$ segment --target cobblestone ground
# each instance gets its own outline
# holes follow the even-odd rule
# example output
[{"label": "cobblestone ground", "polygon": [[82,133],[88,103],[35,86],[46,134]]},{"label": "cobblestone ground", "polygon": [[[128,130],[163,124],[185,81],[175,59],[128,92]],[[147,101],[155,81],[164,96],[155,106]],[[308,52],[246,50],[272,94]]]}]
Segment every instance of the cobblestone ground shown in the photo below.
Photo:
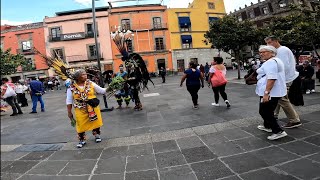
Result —
[{"label": "cobblestone ground", "polygon": [[[178,88],[179,77],[168,77],[168,82],[163,85],[156,79],[156,88],[150,87],[150,92],[144,92],[145,96],[141,95],[145,110],[137,112],[127,109],[104,113],[103,142],[98,144],[94,143],[91,136],[86,147],[80,150],[75,148],[76,142],[74,131],[69,124],[66,117],[64,101],[64,92],[51,92],[46,95],[47,112],[34,115],[25,114],[15,119],[8,116],[10,112],[1,115],[1,179],[64,179],[69,179],[146,180],[158,179],[162,180],[243,179],[289,179],[320,179],[320,94],[316,93],[305,96],[305,107],[295,107],[301,116],[303,126],[295,129],[286,130],[289,136],[277,141],[267,141],[267,134],[256,129],[257,124],[261,123],[261,119],[258,115],[258,100],[254,93],[254,86],[243,85],[241,81],[234,80],[230,75],[231,81],[228,85],[227,92],[232,105],[232,109],[227,109],[220,100],[221,106],[217,108],[210,105],[213,100],[212,91],[208,88],[200,89],[200,110],[191,110],[191,100],[185,88]],[[286,122],[285,116],[281,114],[280,124]],[[115,101],[111,100],[110,105],[116,106]],[[160,93],[156,97],[149,93]],[[25,113],[30,109],[24,109]]]}]

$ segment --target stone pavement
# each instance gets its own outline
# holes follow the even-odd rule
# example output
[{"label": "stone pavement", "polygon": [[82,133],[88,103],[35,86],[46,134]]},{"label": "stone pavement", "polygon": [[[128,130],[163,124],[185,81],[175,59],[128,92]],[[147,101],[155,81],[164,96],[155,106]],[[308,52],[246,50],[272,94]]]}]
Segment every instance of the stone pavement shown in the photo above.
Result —
[{"label": "stone pavement", "polygon": [[[63,96],[55,92],[45,97],[50,104],[44,114],[31,115],[27,114],[18,119],[14,119],[7,116],[1,116],[1,179],[85,179],[148,180],[157,179],[165,180],[236,179],[320,179],[320,97],[318,92],[305,97],[305,107],[295,107],[301,115],[303,126],[296,129],[286,130],[289,136],[278,141],[266,141],[267,134],[256,129],[257,124],[261,123],[261,119],[258,115],[257,98],[254,94],[254,86],[247,86],[237,83],[229,83],[227,90],[232,106],[229,110],[222,106],[215,109],[209,105],[213,98],[210,89],[205,88],[200,91],[200,110],[191,110],[191,100],[185,89],[177,87],[179,81],[178,77],[168,77],[168,83],[162,86],[156,78],[156,88],[150,87],[150,92],[144,93],[159,93],[159,96],[148,97],[142,98],[145,107],[144,111],[128,113],[131,110],[117,110],[104,114],[105,123],[103,134],[104,142],[95,144],[89,135],[87,146],[80,150],[75,148],[76,143],[74,132],[66,119],[65,106],[61,107],[64,103]],[[281,124],[286,119],[280,119]],[[109,103],[115,105],[114,101]]]}]

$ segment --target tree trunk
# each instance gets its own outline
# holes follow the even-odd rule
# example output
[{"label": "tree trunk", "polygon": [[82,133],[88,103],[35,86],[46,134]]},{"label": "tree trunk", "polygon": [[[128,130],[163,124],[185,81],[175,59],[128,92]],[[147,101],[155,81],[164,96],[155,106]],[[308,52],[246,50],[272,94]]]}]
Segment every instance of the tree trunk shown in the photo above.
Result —
[{"label": "tree trunk", "polygon": [[238,79],[241,79],[240,70],[240,51],[239,50],[235,50],[235,56],[238,66],[237,64],[238,75]]}]

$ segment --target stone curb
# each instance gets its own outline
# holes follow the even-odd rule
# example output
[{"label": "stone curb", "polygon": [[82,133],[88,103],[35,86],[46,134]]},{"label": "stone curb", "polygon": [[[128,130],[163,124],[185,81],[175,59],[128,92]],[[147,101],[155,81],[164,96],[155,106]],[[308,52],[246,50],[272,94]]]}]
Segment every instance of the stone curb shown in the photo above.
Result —
[{"label": "stone curb", "polygon": [[[109,139],[93,146],[88,145],[82,149],[102,149],[112,147],[116,147],[133,145],[164,141],[170,140],[174,140],[186,137],[208,134],[223,131],[225,130],[239,128],[257,124],[262,123],[262,120],[260,116],[255,116],[221,123],[217,123],[209,125],[200,126],[189,128],[177,130],[151,134],[150,133],[141,135]],[[315,105],[295,107],[295,108],[300,115],[307,114],[314,112],[319,111],[320,107],[320,103]],[[1,152],[8,152],[13,151],[18,148],[23,146],[21,143],[16,145],[1,145]],[[75,150],[75,145],[76,147],[77,142],[70,142],[68,143],[64,143],[60,150]],[[279,115],[279,119],[285,118],[285,115],[282,111]]]}]

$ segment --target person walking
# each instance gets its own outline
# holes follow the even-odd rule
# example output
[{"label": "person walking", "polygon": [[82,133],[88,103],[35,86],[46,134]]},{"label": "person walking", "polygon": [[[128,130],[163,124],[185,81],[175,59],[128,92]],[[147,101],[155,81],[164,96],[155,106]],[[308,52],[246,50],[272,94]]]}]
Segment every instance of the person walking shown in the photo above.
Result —
[{"label": "person walking", "polygon": [[33,105],[32,108],[32,112],[29,113],[32,114],[37,113],[37,104],[39,100],[41,107],[41,112],[45,112],[45,107],[44,102],[42,96],[44,93],[44,87],[42,82],[36,79],[36,77],[32,77],[32,81],[30,83],[30,93],[32,100]]},{"label": "person walking", "polygon": [[[102,88],[92,81],[88,80],[86,71],[84,69],[80,69],[74,72],[73,78],[75,81],[70,87],[67,91],[67,95],[66,102],[68,114],[69,119],[76,122],[75,126],[78,134],[79,143],[76,147],[81,148],[86,144],[85,132],[92,130],[92,133],[95,137],[95,142],[98,143],[102,141],[100,135],[101,133],[100,128],[103,124],[102,118],[100,110],[99,101],[97,98],[96,93],[102,94],[106,94],[106,88]],[[74,116],[72,111],[72,107],[74,107]]]},{"label": "person walking", "polygon": [[160,70],[160,72],[159,72],[162,78],[162,83],[165,83],[166,79],[165,76],[166,78],[166,69],[163,67],[161,67]]},{"label": "person walking", "polygon": [[21,107],[25,107],[29,105],[28,104],[25,94],[25,93],[28,89],[28,88],[24,83],[22,80],[21,82],[17,83],[15,91],[16,91],[18,102],[19,103],[21,104]]},{"label": "person walking", "polygon": [[61,84],[59,79],[55,79],[54,83],[56,87],[56,90],[63,90],[61,88]]},{"label": "person walking", "polygon": [[223,64],[223,58],[221,57],[214,57],[214,60],[212,66],[209,71],[210,75],[208,76],[210,77],[208,81],[209,86],[211,84],[214,95],[215,102],[211,104],[214,106],[219,106],[219,92],[222,97],[228,108],[231,106],[226,94],[225,89],[227,82],[226,77],[225,79],[226,72],[226,68]]},{"label": "person walking", "polygon": [[53,88],[54,84],[52,79],[49,79],[47,83],[48,85],[48,90],[54,91]]},{"label": "person walking", "polygon": [[[285,68],[285,74],[287,90],[289,91],[290,87],[295,79],[298,78],[299,74],[296,70],[296,61],[294,56],[291,50],[285,46],[281,45],[278,38],[274,36],[270,36],[266,38],[265,37],[265,42],[269,45],[274,47],[277,49],[277,53],[276,57],[280,59],[283,63]],[[288,97],[288,93],[287,91],[287,95],[281,98],[275,111],[275,117],[278,118],[278,117],[280,109],[281,106],[290,122],[283,126],[285,128],[293,128],[298,127],[302,125],[298,114],[293,107]]]},{"label": "person walking", "polygon": [[23,113],[17,101],[17,96],[15,92],[15,88],[16,88],[14,84],[10,82],[9,81],[7,78],[2,78],[1,95],[1,99],[4,99],[11,107],[13,112],[14,113],[9,116],[15,116],[19,114],[23,114]]},{"label": "person walking", "polygon": [[193,103],[193,107],[194,109],[198,109],[199,105],[198,104],[198,92],[200,88],[200,85],[203,89],[204,85],[204,79],[202,73],[197,69],[197,65],[193,62],[190,62],[189,65],[189,69],[187,69],[184,73],[183,77],[181,79],[180,87],[182,87],[185,80],[186,80],[186,83],[187,89],[190,94],[192,98]]},{"label": "person walking", "polygon": [[262,46],[259,48],[259,52],[262,59],[267,61],[257,70],[258,75],[257,78],[258,80],[256,88],[256,94],[260,97],[259,112],[264,122],[264,124],[257,127],[260,130],[268,132],[273,134],[267,137],[268,140],[275,140],[287,136],[287,133],[283,130],[282,130],[277,121],[274,115],[274,112],[278,104],[278,101],[287,94],[285,76],[285,68],[283,63],[280,59],[275,57],[277,51],[275,47],[271,46]]},{"label": "person walking", "polygon": [[207,61],[206,64],[204,68],[205,74],[205,79],[207,83],[209,76],[209,74],[210,67]]}]

